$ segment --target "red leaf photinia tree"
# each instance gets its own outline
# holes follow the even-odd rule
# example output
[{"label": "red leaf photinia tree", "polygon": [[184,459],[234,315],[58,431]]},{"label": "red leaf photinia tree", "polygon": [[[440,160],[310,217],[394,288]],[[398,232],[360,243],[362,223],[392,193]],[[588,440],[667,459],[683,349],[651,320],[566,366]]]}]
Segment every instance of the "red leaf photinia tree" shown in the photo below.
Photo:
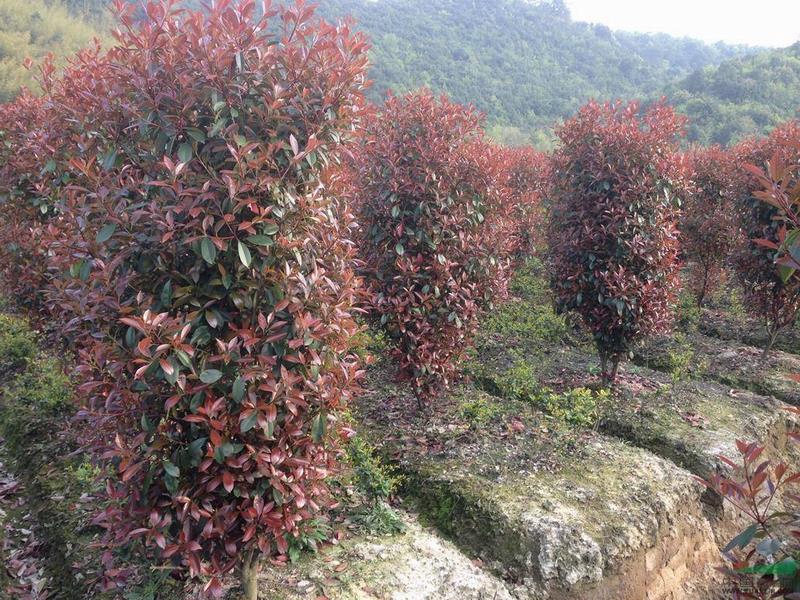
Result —
[{"label": "red leaf photinia tree", "polygon": [[744,291],[744,305],[753,316],[762,320],[767,334],[762,361],[766,361],[779,332],[795,323],[800,309],[800,279],[794,276],[791,265],[780,265],[781,247],[784,243],[787,232],[785,217],[786,213],[777,202],[766,202],[763,194],[765,185],[772,186],[759,175],[759,170],[765,168],[769,162],[786,165],[785,172],[781,174],[781,186],[790,187],[800,179],[800,124],[791,121],[777,128],[766,138],[742,142],[733,150],[744,175],[737,197],[738,212],[745,239],[735,252],[733,260],[737,278]]},{"label": "red leaf photinia tree", "polygon": [[509,223],[509,252],[516,262],[523,260],[542,248],[544,244],[544,233],[545,213],[542,202],[546,192],[549,175],[549,159],[547,155],[530,147],[498,148],[504,170],[505,184],[508,190],[508,200],[506,204],[506,218]]},{"label": "red leaf photinia tree", "polygon": [[499,153],[482,139],[481,118],[474,110],[437,97],[425,89],[402,97],[389,97],[384,105],[367,121],[355,161],[356,203],[361,230],[360,249],[370,294],[368,303],[373,315],[395,344],[393,355],[399,361],[400,373],[410,377],[420,402],[434,396],[451,381],[457,361],[471,340],[481,311],[505,289],[506,261],[502,256],[506,242],[501,233],[505,230],[499,207],[506,199]]},{"label": "red leaf photinia tree", "polygon": [[559,311],[577,312],[592,333],[599,354],[604,381],[613,382],[620,361],[636,338],[667,329],[671,321],[671,305],[678,283],[677,195],[682,187],[684,168],[676,152],[676,141],[683,128],[683,120],[669,107],[658,103],[643,113],[636,104],[599,104],[591,101],[557,131],[562,144],[554,154],[551,176],[551,218],[548,230],[553,289]]},{"label": "red leaf photinia tree", "polygon": [[719,287],[733,250],[740,241],[737,212],[734,198],[742,183],[742,175],[732,153],[715,145],[709,148],[695,148],[689,155],[692,172],[692,190],[685,197],[679,225],[682,253],[688,264],[691,289],[699,306]]},{"label": "red leaf photinia tree", "polygon": [[[210,577],[205,590],[221,593],[219,576],[239,568],[247,598],[255,598],[259,557],[281,561],[329,500],[325,480],[335,466],[337,414],[351,396],[360,373],[349,345],[357,327],[351,315],[360,282],[352,270],[354,221],[346,204],[331,194],[321,172],[338,161],[362,111],[368,48],[360,33],[319,20],[302,1],[288,6],[223,0],[203,11],[184,11],[174,2],[150,2],[133,19],[131,8],[118,4],[120,28],[108,53],[85,56],[48,83],[43,101],[69,140],[74,151],[58,163],[69,170],[70,184],[58,194],[56,216],[41,231],[49,272],[44,289],[50,308],[77,349],[84,409],[114,477],[107,484],[111,502],[101,518],[111,548],[141,541],[170,565]],[[38,172],[26,165],[14,174]]]}]

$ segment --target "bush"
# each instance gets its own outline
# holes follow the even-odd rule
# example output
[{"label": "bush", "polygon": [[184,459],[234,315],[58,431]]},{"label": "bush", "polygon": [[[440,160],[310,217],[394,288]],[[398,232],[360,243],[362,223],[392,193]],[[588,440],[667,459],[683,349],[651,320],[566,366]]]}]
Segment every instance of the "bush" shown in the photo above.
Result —
[{"label": "bush", "polygon": [[[781,260],[781,247],[786,237],[786,212],[776,202],[762,202],[762,192],[766,183],[771,191],[774,187],[750,169],[746,174],[738,199],[742,229],[746,238],[735,253],[734,264],[738,281],[742,287],[745,308],[764,323],[767,335],[763,358],[766,359],[779,333],[796,322],[800,305],[800,278],[794,276],[789,253],[790,264],[786,264],[786,259]],[[763,168],[769,160],[786,165],[787,169],[781,178],[785,189],[800,181],[800,124],[792,122],[775,129],[767,139],[743,142],[735,150],[739,164]]]},{"label": "bush", "polygon": [[691,333],[696,332],[702,315],[696,296],[684,289],[678,296],[675,312],[675,322],[685,331]]},{"label": "bush", "polygon": [[509,253],[518,264],[531,256],[545,244],[543,240],[544,210],[542,204],[549,172],[549,162],[546,155],[529,147],[517,147],[513,148],[498,148],[497,152],[502,154],[505,184],[508,189],[508,199],[505,218],[509,221]]},{"label": "bush", "polygon": [[[800,547],[796,533],[799,523],[796,511],[783,509],[779,499],[797,500],[796,488],[800,473],[793,471],[787,463],[777,462],[764,458],[765,446],[756,443],[736,440],[739,462],[727,457],[721,457],[729,468],[727,473],[717,473],[707,480],[700,481],[734,507],[748,523],[747,527],[732,539],[723,550],[729,565],[724,570],[737,595],[765,598],[792,598],[800,587],[800,565],[798,559]],[[798,439],[794,432],[791,437]]]},{"label": "bush", "polygon": [[[116,45],[105,54],[83,54],[60,78],[52,77],[45,84],[47,107],[71,142],[62,146],[69,185],[56,195],[54,215],[42,230],[41,244],[48,249],[46,297],[53,315],[63,318],[63,334],[77,348],[80,362],[76,371],[98,443],[117,477],[107,486],[112,502],[102,516],[111,549],[140,540],[171,565],[211,576],[205,591],[221,593],[220,575],[240,566],[247,598],[254,598],[259,555],[285,561],[329,499],[324,479],[335,465],[334,433],[339,408],[348,401],[360,372],[348,346],[357,329],[351,311],[359,283],[351,269],[353,220],[345,205],[330,194],[321,176],[324,166],[337,162],[362,106],[367,44],[346,27],[319,22],[304,4],[259,13],[251,0],[198,12],[182,11],[170,2],[148,4],[138,19],[123,11]],[[14,174],[16,181],[50,166],[30,160]],[[116,571],[109,568],[106,586],[114,586]]]},{"label": "bush", "polygon": [[557,132],[562,143],[553,160],[551,221],[548,230],[553,287],[558,311],[576,311],[591,331],[598,351],[604,380],[613,382],[621,358],[628,353],[632,342],[641,336],[667,330],[671,319],[671,306],[678,282],[676,215],[677,195],[681,190],[682,169],[675,155],[675,141],[683,123],[669,107],[658,104],[641,114],[636,104],[599,104],[591,102]]},{"label": "bush", "polygon": [[373,315],[395,345],[394,354],[402,372],[412,380],[418,399],[429,399],[448,383],[476,328],[479,315],[504,288],[506,273],[501,255],[507,244],[502,232],[505,225],[499,208],[504,198],[499,168],[481,139],[480,117],[472,110],[435,97],[426,90],[399,98],[389,97],[383,107],[368,120],[355,163],[357,187],[355,194],[362,228],[360,244],[370,295],[368,303]]},{"label": "bush", "polygon": [[55,359],[47,357],[37,357],[29,362],[26,368],[4,389],[2,397],[2,411],[0,415],[0,431],[11,454],[21,459],[30,448],[32,439],[45,440],[57,435],[61,427],[59,421],[63,421],[75,411],[72,386],[62,367]]},{"label": "bush", "polygon": [[35,335],[26,322],[20,318],[0,313],[0,373],[7,373],[23,366],[27,361],[35,356],[37,349]]},{"label": "bush", "polygon": [[593,390],[581,387],[572,389],[559,394],[550,392],[541,394],[538,402],[543,410],[560,421],[576,427],[587,428],[594,427],[598,421],[602,409],[609,399],[610,393],[606,390]]},{"label": "bush", "polygon": [[705,300],[719,288],[724,270],[731,254],[739,240],[738,223],[734,198],[741,184],[741,175],[730,152],[717,147],[695,149],[690,155],[692,170],[692,193],[686,195],[679,226],[682,252],[689,265],[689,275],[690,287],[695,296],[698,305],[702,306]]},{"label": "bush", "polygon": [[356,436],[347,441],[347,453],[356,486],[369,500],[375,502],[388,500],[396,491],[402,479],[396,475],[393,468],[386,466],[376,454],[374,448],[361,438]]},{"label": "bush", "polygon": [[372,446],[358,436],[354,436],[348,442],[346,450],[349,464],[352,471],[353,482],[360,493],[367,498],[368,502],[365,508],[356,512],[354,516],[355,520],[363,525],[369,532],[381,534],[391,534],[400,533],[405,530],[405,525],[400,517],[388,503],[402,482],[402,477],[397,475],[394,468],[383,463]]}]

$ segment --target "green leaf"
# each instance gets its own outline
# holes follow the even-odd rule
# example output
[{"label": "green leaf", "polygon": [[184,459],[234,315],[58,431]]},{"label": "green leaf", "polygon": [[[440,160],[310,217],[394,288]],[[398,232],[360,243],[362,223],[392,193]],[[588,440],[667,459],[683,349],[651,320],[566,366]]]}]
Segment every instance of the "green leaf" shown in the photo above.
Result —
[{"label": "green leaf", "polygon": [[193,139],[198,142],[204,142],[206,138],[205,133],[199,129],[195,128],[187,128],[186,133]]},{"label": "green leaf", "polygon": [[107,171],[113,168],[116,162],[117,156],[117,150],[110,150],[104,157],[101,164],[102,168]]},{"label": "green leaf", "polygon": [[235,381],[233,385],[233,398],[235,402],[240,403],[244,397],[246,390],[246,384],[244,378],[240,376]]},{"label": "green leaf", "polygon": [[242,241],[238,241],[238,251],[239,257],[242,263],[246,267],[250,267],[252,261],[252,257],[250,252],[246,245]]},{"label": "green leaf", "polygon": [[110,223],[103,226],[98,232],[96,236],[96,243],[103,243],[110,239],[115,232],[117,227],[117,225],[113,223]]},{"label": "green leaf", "polygon": [[216,247],[211,239],[206,237],[201,242],[201,252],[203,259],[210,265],[214,265],[217,253]]},{"label": "green leaf", "polygon": [[162,306],[166,307],[171,304],[172,296],[172,287],[171,280],[168,280],[166,284],[163,287],[160,296],[160,301]]},{"label": "green leaf", "polygon": [[218,370],[214,369],[210,369],[208,370],[204,370],[200,375],[200,380],[204,383],[208,384],[212,384],[218,381],[222,377],[222,373]]},{"label": "green leaf", "polygon": [[254,235],[248,237],[247,240],[251,244],[259,246],[270,246],[274,244],[274,240],[270,237],[266,235]]},{"label": "green leaf", "polygon": [[735,548],[743,548],[748,545],[758,531],[758,524],[752,524],[747,528],[735,537],[727,544],[723,550],[724,553],[729,552]]},{"label": "green leaf", "polygon": [[178,157],[180,162],[184,163],[188,162],[192,159],[193,155],[193,149],[191,144],[184,142],[179,146],[178,153]]},{"label": "green leaf", "polygon": [[166,473],[173,477],[177,477],[180,475],[180,471],[178,467],[169,461],[164,461],[164,469]]},{"label": "green leaf", "polygon": [[279,228],[277,224],[271,223],[269,223],[264,226],[263,230],[266,235],[272,235],[276,234],[279,230]]},{"label": "green leaf", "polygon": [[404,253],[404,247],[401,243],[397,243],[395,247],[395,250],[398,255],[402,256]]},{"label": "green leaf", "polygon": [[312,438],[315,443],[320,443],[323,438],[325,434],[327,418],[323,410],[314,417],[312,424]]},{"label": "green leaf", "polygon": [[258,415],[257,411],[253,411],[250,415],[241,421],[240,426],[240,432],[245,433],[253,428],[256,424]]}]

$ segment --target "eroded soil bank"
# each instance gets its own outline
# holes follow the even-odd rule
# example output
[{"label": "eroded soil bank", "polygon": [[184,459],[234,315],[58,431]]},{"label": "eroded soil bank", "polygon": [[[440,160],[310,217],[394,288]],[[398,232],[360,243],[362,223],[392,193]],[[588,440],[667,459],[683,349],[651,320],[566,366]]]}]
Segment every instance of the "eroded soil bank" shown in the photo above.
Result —
[{"label": "eroded soil bank", "polygon": [[[796,425],[786,406],[800,403],[798,385],[786,376],[800,370],[800,356],[794,354],[793,332],[763,364],[745,319],[729,310],[709,309],[672,335],[643,343],[623,369],[613,393],[602,391],[592,347],[582,331],[552,312],[538,265],[516,277],[512,298],[484,321],[469,359],[462,365],[463,379],[433,404],[420,410],[407,385],[397,380],[380,336],[367,335],[364,350],[377,358],[369,368],[365,388],[348,416],[358,433],[403,480],[391,502],[399,523],[392,534],[369,529],[356,515],[362,506],[346,472],[336,483],[342,504],[321,529],[319,539],[302,547],[287,566],[262,569],[260,591],[265,599],[484,600],[593,599],[667,600],[726,597],[717,567],[722,563],[720,549],[741,527],[743,518],[696,480],[728,468],[719,455],[734,456],[737,438],[765,442],[769,458],[797,462],[797,452],[787,444],[787,431]],[[2,585],[33,598],[106,597],[85,595],[98,532],[89,519],[97,490],[92,473],[66,437],[52,432],[70,429],[63,414],[55,412],[43,421],[51,430],[5,439],[0,478],[0,520],[4,528]],[[7,361],[2,366],[1,418],[20,414],[13,403],[54,394],[62,379],[25,379],[31,368]],[[162,571],[146,569],[128,592],[131,598],[178,600],[197,597],[197,587],[187,591]],[[53,365],[33,347],[28,365]],[[226,581],[227,598],[240,597],[235,578]]]}]

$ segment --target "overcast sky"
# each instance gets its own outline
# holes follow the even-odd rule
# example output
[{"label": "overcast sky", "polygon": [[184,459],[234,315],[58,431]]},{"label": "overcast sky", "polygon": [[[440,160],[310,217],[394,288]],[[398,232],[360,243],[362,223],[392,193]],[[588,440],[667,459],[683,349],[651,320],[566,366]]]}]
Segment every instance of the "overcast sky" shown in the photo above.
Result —
[{"label": "overcast sky", "polygon": [[719,41],[742,44],[784,47],[800,40],[800,0],[566,0],[574,20],[602,23],[613,29],[644,32],[663,32],[678,36],[687,36],[713,43]]}]

